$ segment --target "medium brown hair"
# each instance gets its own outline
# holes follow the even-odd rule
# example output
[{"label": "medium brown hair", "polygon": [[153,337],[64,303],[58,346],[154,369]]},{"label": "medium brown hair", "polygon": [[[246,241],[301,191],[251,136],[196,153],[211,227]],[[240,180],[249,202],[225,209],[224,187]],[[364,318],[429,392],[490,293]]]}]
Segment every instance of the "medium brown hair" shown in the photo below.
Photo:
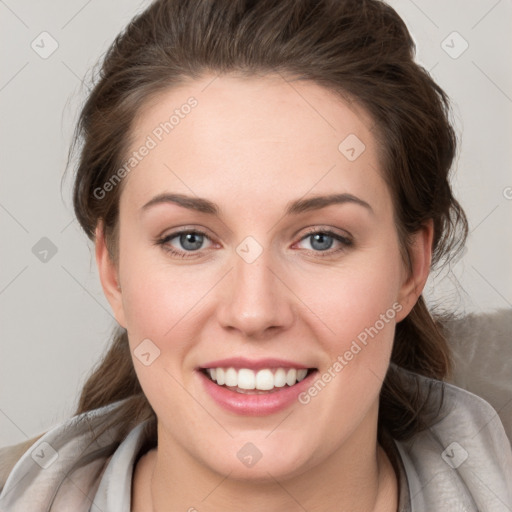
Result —
[{"label": "medium brown hair", "polygon": [[[279,73],[286,80],[309,80],[365,108],[376,124],[376,135],[382,147],[382,168],[393,200],[396,226],[404,256],[408,255],[410,236],[431,219],[434,227],[433,265],[449,258],[464,242],[467,235],[467,220],[458,202],[454,199],[448,179],[456,147],[456,138],[449,120],[449,101],[444,92],[414,60],[415,45],[403,21],[391,7],[377,0],[158,0],[137,16],[116,39],[104,57],[97,81],[84,106],[77,127],[72,153],[79,149],[73,197],[76,216],[88,237],[93,241],[98,221],[104,222],[107,246],[113,259],[117,261],[118,206],[122,183],[99,200],[93,192],[110,180],[125,160],[135,116],[160,93],[186,81],[200,78],[206,73],[234,73],[248,77]],[[428,426],[432,416],[425,394],[405,380],[397,366],[435,379],[445,379],[450,369],[450,355],[440,320],[434,320],[421,296],[410,314],[397,325],[390,367],[381,391],[379,425],[397,439],[403,439]],[[114,425],[126,433],[142,420],[156,417],[139,384],[132,362],[126,330],[119,328],[110,347],[89,378],[82,391],[76,413],[82,413],[127,398],[106,427]]]}]

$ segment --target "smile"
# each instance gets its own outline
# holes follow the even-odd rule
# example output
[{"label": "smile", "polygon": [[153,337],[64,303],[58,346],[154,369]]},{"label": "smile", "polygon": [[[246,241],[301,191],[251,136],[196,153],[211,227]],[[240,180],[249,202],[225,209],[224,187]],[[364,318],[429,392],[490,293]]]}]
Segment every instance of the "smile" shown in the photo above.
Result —
[{"label": "smile", "polygon": [[306,366],[298,362],[269,358],[256,360],[239,357],[212,361],[196,368],[196,373],[207,396],[218,406],[230,413],[245,416],[262,416],[280,412],[298,403],[298,395],[309,387],[318,373],[318,369]]},{"label": "smile", "polygon": [[233,367],[226,368],[220,367],[204,369],[205,374],[214,382],[231,390],[240,393],[257,394],[259,391],[264,393],[277,391],[281,388],[293,386],[305,379],[308,374],[313,369],[297,368],[264,368],[257,371],[247,368],[243,368],[237,369]]}]

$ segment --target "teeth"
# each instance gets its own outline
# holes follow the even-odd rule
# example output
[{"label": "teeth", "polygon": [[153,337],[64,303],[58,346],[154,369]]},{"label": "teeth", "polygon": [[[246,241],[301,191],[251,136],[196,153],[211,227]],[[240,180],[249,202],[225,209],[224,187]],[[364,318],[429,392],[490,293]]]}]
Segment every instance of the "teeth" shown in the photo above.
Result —
[{"label": "teeth", "polygon": [[297,381],[299,382],[303,380],[306,377],[308,369],[300,369],[298,370],[297,371]]},{"label": "teeth", "polygon": [[259,390],[270,390],[274,388],[274,378],[271,370],[265,369],[260,371],[256,374],[255,381],[255,388]]},{"label": "teeth", "polygon": [[233,367],[227,368],[211,368],[206,370],[211,379],[221,385],[225,385],[229,387],[237,387],[244,390],[255,390],[268,391],[274,388],[280,388],[286,385],[291,386],[303,380],[307,374],[308,369],[289,369],[279,368],[275,370],[269,369],[262,369],[256,372],[250,369],[241,369],[237,370]]},{"label": "teeth", "polygon": [[244,389],[250,390],[256,388],[256,376],[253,370],[247,369],[241,369],[237,372],[233,369],[237,375],[237,381],[232,385]]},{"label": "teeth", "polygon": [[233,368],[228,368],[225,372],[224,379],[225,377],[225,385],[228,386],[237,386],[238,379],[236,370]]},{"label": "teeth", "polygon": [[287,386],[291,386],[295,384],[297,380],[297,371],[294,369],[289,369],[286,376],[286,383],[289,385]]},{"label": "teeth", "polygon": [[277,387],[284,387],[286,384],[286,376],[287,372],[282,368],[279,368],[274,375],[274,386]]}]

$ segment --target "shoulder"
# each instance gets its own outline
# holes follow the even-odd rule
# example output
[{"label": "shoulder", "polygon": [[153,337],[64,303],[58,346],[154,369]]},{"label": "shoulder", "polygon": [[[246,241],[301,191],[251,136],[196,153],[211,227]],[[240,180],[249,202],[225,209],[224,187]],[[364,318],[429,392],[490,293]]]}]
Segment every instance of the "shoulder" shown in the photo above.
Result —
[{"label": "shoulder", "polygon": [[416,376],[421,386],[430,387],[432,393],[442,396],[442,407],[436,421],[428,429],[416,434],[409,440],[396,442],[406,471],[413,511],[435,510],[439,511],[460,510],[487,512],[510,511],[512,506],[512,449],[498,413],[488,402],[476,395],[454,385]]},{"label": "shoulder", "polygon": [[10,473],[16,464],[27,450],[45,434],[41,434],[41,435],[18,444],[0,448],[0,492],[4,487],[7,479]]},{"label": "shoulder", "polygon": [[[89,510],[90,502],[86,494],[94,493],[98,486],[106,464],[121,441],[112,429],[103,430],[98,437],[102,425],[120,401],[107,406],[72,417],[39,437],[17,445],[5,447],[0,450],[0,510],[18,511],[29,510],[35,512],[53,510],[52,506],[60,503],[63,508],[56,507],[55,510],[65,510],[84,511]],[[77,492],[77,488],[87,489],[87,493]],[[73,481],[66,476],[73,472]]]}]

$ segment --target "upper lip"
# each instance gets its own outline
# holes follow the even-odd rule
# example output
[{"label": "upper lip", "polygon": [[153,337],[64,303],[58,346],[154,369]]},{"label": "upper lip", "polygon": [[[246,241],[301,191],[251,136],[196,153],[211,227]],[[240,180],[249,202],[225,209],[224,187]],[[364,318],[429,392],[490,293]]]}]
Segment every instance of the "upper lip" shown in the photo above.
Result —
[{"label": "upper lip", "polygon": [[240,369],[241,368],[256,370],[268,368],[284,368],[307,369],[312,367],[297,362],[276,358],[250,359],[239,357],[233,357],[235,358],[230,358],[208,362],[200,366],[199,369],[216,368],[227,368],[232,367]]}]

